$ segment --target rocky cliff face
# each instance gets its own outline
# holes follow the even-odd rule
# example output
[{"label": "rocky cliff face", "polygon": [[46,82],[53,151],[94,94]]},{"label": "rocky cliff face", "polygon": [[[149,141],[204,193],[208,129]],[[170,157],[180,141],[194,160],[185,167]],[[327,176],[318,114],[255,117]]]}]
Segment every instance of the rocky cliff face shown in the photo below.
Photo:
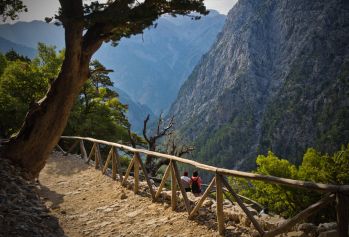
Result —
[{"label": "rocky cliff face", "polygon": [[209,52],[203,57],[181,89],[178,96],[169,113],[176,115],[177,127],[184,138],[196,144],[196,158],[203,161],[230,168],[249,169],[253,167],[256,155],[271,149],[278,155],[293,161],[299,161],[305,149],[311,146],[323,151],[331,151],[349,140],[349,1],[339,0],[316,0],[312,1],[292,0],[283,1],[273,0],[240,0],[229,13],[223,31]]}]

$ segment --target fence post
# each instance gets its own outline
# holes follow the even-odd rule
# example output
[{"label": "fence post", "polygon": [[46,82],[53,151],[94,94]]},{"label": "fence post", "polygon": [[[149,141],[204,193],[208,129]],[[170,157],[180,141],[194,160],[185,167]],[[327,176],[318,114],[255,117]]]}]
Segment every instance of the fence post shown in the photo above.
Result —
[{"label": "fence post", "polygon": [[189,215],[191,211],[190,208],[190,203],[186,192],[185,189],[181,183],[181,179],[177,165],[175,161],[172,161],[172,165],[173,169],[172,169],[175,175],[180,192],[181,191],[183,198],[183,200],[185,204],[185,206],[188,212]]},{"label": "fence post", "polygon": [[177,187],[175,171],[174,169],[172,159],[170,163],[171,167],[171,188],[172,192],[171,199],[171,207],[172,211],[175,211],[176,207],[177,197],[176,191],[177,193]]},{"label": "fence post", "polygon": [[68,150],[66,153],[66,156],[68,153],[72,153],[72,152],[79,143],[79,140],[76,140],[73,144]]},{"label": "fence post", "polygon": [[348,233],[349,215],[349,194],[348,192],[344,193],[342,192],[338,192],[336,195],[336,202],[337,222],[337,226],[338,236],[341,237],[348,237]]},{"label": "fence post", "polygon": [[120,157],[118,152],[117,148],[113,147],[114,148],[113,157],[113,161],[115,161],[115,162],[114,166],[115,170],[113,170],[113,178],[115,181],[116,177],[116,171],[119,175],[119,179],[122,184],[123,180],[123,177],[121,167]]},{"label": "fence post", "polygon": [[216,185],[216,206],[217,204],[216,211],[218,227],[218,230],[220,235],[224,235],[225,230],[224,229],[224,222],[223,203],[223,196],[222,181],[222,177],[218,174],[216,173],[215,179]]},{"label": "fence post", "polygon": [[128,178],[130,174],[131,170],[134,166],[135,160],[134,156],[130,163],[125,174],[124,178],[122,180],[122,185],[125,186]]},{"label": "fence post", "polygon": [[189,214],[188,219],[190,219],[194,216],[201,206],[211,191],[211,190],[215,184],[215,177],[214,177],[207,188],[199,201],[194,208]]},{"label": "fence post", "polygon": [[140,153],[135,153],[136,162],[138,163],[140,168],[141,168],[142,171],[146,181],[149,188],[150,193],[152,198],[152,201],[155,201],[155,194],[153,189],[152,184],[149,178],[148,173],[143,163],[139,154]]},{"label": "fence post", "polygon": [[111,159],[112,159],[113,155],[113,147],[112,147],[108,154],[105,164],[102,170],[102,174],[105,174],[107,169],[108,169],[109,164]]},{"label": "fence post", "polygon": [[80,150],[82,159],[87,160],[87,155],[83,140],[80,140]]},{"label": "fence post", "polygon": [[86,162],[88,164],[92,157],[92,156],[96,154],[95,150],[96,148],[96,143],[93,143],[93,145],[89,154],[88,158]]},{"label": "fence post", "polygon": [[139,190],[139,163],[137,159],[137,155],[135,152],[134,157],[135,160],[134,165],[134,193],[137,194]]},{"label": "fence post", "polygon": [[165,185],[167,179],[171,170],[171,166],[172,168],[171,164],[169,164],[166,169],[160,184],[157,191],[155,195],[155,201],[160,195],[162,190]]},{"label": "fence post", "polygon": [[101,155],[100,152],[99,145],[100,144],[96,143],[95,152],[95,169],[98,169],[99,168],[99,164]]},{"label": "fence post", "polygon": [[[117,157],[116,152],[114,147],[112,147],[112,179],[115,180],[116,180],[116,174],[118,168],[119,170],[119,167],[117,167]],[[120,180],[122,180],[122,177],[120,177]]]}]

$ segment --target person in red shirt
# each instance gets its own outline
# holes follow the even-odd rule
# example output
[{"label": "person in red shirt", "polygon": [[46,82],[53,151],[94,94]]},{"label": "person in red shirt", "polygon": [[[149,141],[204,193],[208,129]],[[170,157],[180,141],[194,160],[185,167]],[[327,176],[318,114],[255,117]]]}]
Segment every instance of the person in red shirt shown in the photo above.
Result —
[{"label": "person in red shirt", "polygon": [[201,193],[202,179],[199,177],[198,172],[199,171],[194,171],[192,176],[191,179],[191,185],[192,193],[196,196],[200,195]]}]

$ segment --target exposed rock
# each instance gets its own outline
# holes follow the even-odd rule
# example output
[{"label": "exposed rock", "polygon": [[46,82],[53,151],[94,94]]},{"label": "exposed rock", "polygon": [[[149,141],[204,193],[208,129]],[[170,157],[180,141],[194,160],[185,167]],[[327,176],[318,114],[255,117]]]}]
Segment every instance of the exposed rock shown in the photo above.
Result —
[{"label": "exposed rock", "polygon": [[290,231],[292,232],[288,232],[286,236],[289,237],[307,237],[307,233],[306,235],[303,231]]},{"label": "exposed rock", "polygon": [[329,231],[321,232],[319,235],[319,237],[338,237],[339,235],[337,231],[338,230],[327,230]]},{"label": "exposed rock", "polygon": [[317,228],[314,224],[310,223],[303,223],[299,225],[297,229],[299,231],[303,231],[304,233],[314,235],[316,233],[317,229]]},{"label": "exposed rock", "polygon": [[127,195],[125,193],[121,193],[120,198],[121,200],[126,199],[127,199]]},{"label": "exposed rock", "polygon": [[254,168],[256,155],[266,153],[270,148],[279,156],[294,161],[301,159],[306,148],[313,147],[321,151],[332,152],[338,150],[341,144],[349,143],[348,129],[349,99],[347,92],[349,88],[349,6],[347,1],[337,0],[316,0],[312,1],[296,0],[291,1],[269,0],[240,0],[228,14],[224,29],[211,49],[201,60],[180,90],[176,99],[169,112],[169,116],[174,115],[179,118],[176,122],[176,128],[184,141],[194,143],[196,148],[193,156],[197,159],[227,168],[244,169]]},{"label": "exposed rock", "polygon": [[170,207],[171,206],[167,203],[164,203],[164,209],[166,209]]},{"label": "exposed rock", "polygon": [[224,213],[227,218],[228,219],[234,222],[235,223],[240,223],[240,213],[238,213],[235,211],[230,209],[228,210],[224,210]]},{"label": "exposed rock", "polygon": [[258,215],[258,213],[255,209],[251,207],[247,207],[247,208],[252,215]]},{"label": "exposed rock", "polygon": [[213,202],[214,201],[210,199],[206,199],[203,203],[203,206],[208,208],[212,206]]},{"label": "exposed rock", "polygon": [[336,229],[337,227],[337,223],[335,222],[332,222],[328,223],[322,223],[318,225],[317,230],[320,234],[320,232],[324,232],[330,230]]},{"label": "exposed rock", "polygon": [[25,174],[18,168],[13,166],[8,160],[0,158],[0,236],[32,237],[57,237],[64,236],[64,233],[59,224],[57,219],[49,214],[47,209],[40,199],[37,193],[38,191],[37,184],[26,180],[21,177]]}]

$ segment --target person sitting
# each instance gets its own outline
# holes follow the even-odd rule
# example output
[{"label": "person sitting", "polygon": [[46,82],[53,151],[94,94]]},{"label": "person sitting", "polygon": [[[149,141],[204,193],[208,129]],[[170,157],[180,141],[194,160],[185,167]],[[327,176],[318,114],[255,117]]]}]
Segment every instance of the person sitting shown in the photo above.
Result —
[{"label": "person sitting", "polygon": [[190,192],[191,190],[190,186],[191,184],[191,180],[188,176],[188,172],[186,171],[185,170],[183,176],[181,176],[181,183],[184,188],[186,192]]},{"label": "person sitting", "polygon": [[192,176],[191,179],[191,185],[192,193],[196,196],[200,195],[201,194],[201,190],[202,180],[198,175],[198,171],[194,171]]}]

